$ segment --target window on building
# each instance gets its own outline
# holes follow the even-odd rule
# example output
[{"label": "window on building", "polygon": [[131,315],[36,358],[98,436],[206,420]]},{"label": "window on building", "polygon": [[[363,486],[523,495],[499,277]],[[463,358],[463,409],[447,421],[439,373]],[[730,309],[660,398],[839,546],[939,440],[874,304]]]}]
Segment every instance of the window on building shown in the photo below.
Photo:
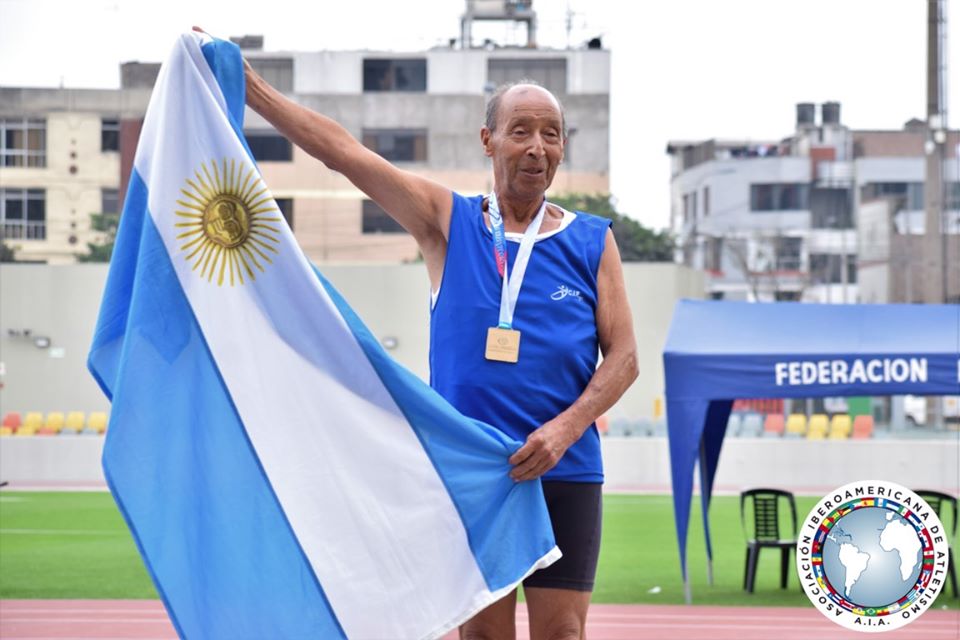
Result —
[{"label": "window on building", "polygon": [[294,229],[294,217],[293,198],[275,198],[275,201],[283,217],[286,221],[291,231]]},{"label": "window on building", "polygon": [[114,214],[120,213],[119,193],[118,189],[104,188],[101,191],[101,207],[100,212]]},{"label": "window on building", "polygon": [[835,188],[812,188],[810,194],[811,227],[821,229],[849,229],[853,227],[851,193],[849,189]]},{"label": "window on building", "polygon": [[903,198],[904,206],[909,210],[923,210],[925,206],[924,191],[924,184],[920,182],[879,182],[875,183],[869,183],[863,186],[861,194],[862,199],[866,200],[883,197]]},{"label": "window on building", "polygon": [[945,202],[945,209],[950,210],[960,210],[960,182],[948,182],[947,184]]},{"label": "window on building", "polygon": [[703,202],[703,216],[705,217],[709,216],[710,212],[710,189],[708,185],[703,188],[703,194],[702,198]]},{"label": "window on building", "polygon": [[775,183],[771,184],[750,184],[750,194],[751,210],[757,212],[795,210],[804,210],[808,208],[809,192],[809,185],[796,183]]},{"label": "window on building", "polygon": [[813,284],[839,284],[843,282],[843,276],[842,269],[845,261],[847,270],[847,284],[853,284],[857,282],[857,256],[853,254],[846,255],[846,261],[842,254],[810,254],[810,276]]},{"label": "window on building", "polygon": [[427,131],[422,129],[364,129],[363,134],[363,144],[391,162],[423,162],[427,160]]},{"label": "window on building", "polygon": [[567,93],[567,60],[563,58],[505,58],[493,57],[488,59],[488,82],[496,86],[521,80],[533,80],[552,92],[559,95]]},{"label": "window on building", "polygon": [[103,118],[101,121],[101,151],[105,152],[112,151],[119,151],[120,147],[120,124],[118,119],[112,118]]},{"label": "window on building", "polygon": [[427,59],[379,59],[364,59],[363,64],[363,92],[426,92]]},{"label": "window on building", "polygon": [[697,192],[691,192],[683,195],[683,215],[684,223],[687,223],[696,221],[697,211]]},{"label": "window on building", "polygon": [[778,290],[774,292],[774,296],[775,300],[779,302],[784,301],[800,301],[801,297],[801,292],[797,291],[790,291]]},{"label": "window on building", "polygon": [[292,161],[293,150],[291,142],[281,135],[272,131],[246,131],[245,135],[249,147],[256,161],[276,161],[287,162]]},{"label": "window on building", "polygon": [[3,239],[30,240],[42,240],[46,237],[45,214],[45,191],[41,189],[20,189],[0,188],[0,224]]},{"label": "window on building", "polygon": [[248,60],[252,68],[272,86],[282,93],[292,93],[294,89],[293,84],[293,60],[290,58],[252,58],[251,56]]},{"label": "window on building", "polygon": [[707,237],[704,268],[713,271],[723,271],[723,238],[711,237]]},{"label": "window on building", "polygon": [[42,119],[14,118],[0,119],[0,167],[46,167],[46,121]]},{"label": "window on building", "polygon": [[779,271],[799,271],[801,266],[802,238],[788,237],[778,237],[775,242],[776,254],[776,269]]},{"label": "window on building", "polygon": [[362,232],[365,234],[388,233],[406,233],[402,226],[391,217],[375,202],[368,199],[364,199],[362,205]]}]

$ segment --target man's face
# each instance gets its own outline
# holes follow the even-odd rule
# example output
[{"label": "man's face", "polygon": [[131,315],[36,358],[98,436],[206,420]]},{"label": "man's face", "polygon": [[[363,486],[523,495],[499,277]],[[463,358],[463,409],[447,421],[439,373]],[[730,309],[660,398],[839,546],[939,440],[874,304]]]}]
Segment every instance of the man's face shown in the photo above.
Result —
[{"label": "man's face", "polygon": [[563,157],[564,143],[562,117],[558,104],[552,95],[540,87],[529,85],[518,85],[510,89],[501,97],[495,132],[484,127],[480,133],[486,155],[492,158],[498,193],[526,200],[540,198],[549,186]]}]

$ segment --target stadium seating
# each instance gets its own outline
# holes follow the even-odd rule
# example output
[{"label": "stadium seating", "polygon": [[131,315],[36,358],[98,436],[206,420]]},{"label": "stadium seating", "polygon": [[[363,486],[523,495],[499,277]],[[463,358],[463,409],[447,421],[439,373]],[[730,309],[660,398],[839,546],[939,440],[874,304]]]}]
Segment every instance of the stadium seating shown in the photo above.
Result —
[{"label": "stadium seating", "polygon": [[742,419],[742,414],[735,412],[731,412],[727,422],[726,435],[728,437],[738,437],[740,434],[740,430]]},{"label": "stadium seating", "polygon": [[35,435],[38,430],[43,426],[43,414],[40,412],[28,412],[24,417],[23,424],[16,430],[16,435],[23,436],[30,436]]},{"label": "stadium seating", "polygon": [[94,432],[100,434],[104,433],[107,427],[107,414],[103,412],[91,412],[88,417],[87,428],[83,432]]},{"label": "stadium seating", "polygon": [[764,437],[779,437],[783,434],[785,426],[784,416],[779,413],[774,413],[772,414],[767,414],[764,421],[764,429],[763,433]]},{"label": "stadium seating", "polygon": [[77,411],[72,411],[67,414],[65,423],[61,432],[61,434],[73,434],[81,432],[85,425],[85,413]]},{"label": "stadium seating", "polygon": [[10,428],[12,433],[15,431],[21,426],[22,422],[21,416],[19,412],[9,412],[3,417],[2,426]]},{"label": "stadium seating", "polygon": [[597,418],[596,422],[596,426],[600,435],[606,435],[609,430],[609,417],[605,414]]},{"label": "stadium seating", "polygon": [[874,419],[872,415],[859,415],[854,418],[851,439],[867,439],[872,437],[874,428]]},{"label": "stadium seating", "polygon": [[760,414],[754,413],[748,413],[743,418],[740,430],[740,436],[743,437],[752,438],[761,437],[763,430],[763,419]]},{"label": "stadium seating", "polygon": [[829,421],[826,414],[815,414],[810,417],[807,429],[807,440],[821,440],[826,438],[829,428]]},{"label": "stadium seating", "polygon": [[806,435],[807,427],[807,420],[806,415],[795,413],[789,415],[785,429],[785,436],[790,437],[802,437]]},{"label": "stadium seating", "polygon": [[852,422],[851,417],[847,414],[836,414],[830,419],[830,424],[828,437],[832,440],[844,440],[850,437],[852,429]]},{"label": "stadium seating", "polygon": [[51,412],[47,414],[46,419],[41,427],[37,430],[37,435],[57,435],[63,427],[65,423],[65,415],[61,412]]}]

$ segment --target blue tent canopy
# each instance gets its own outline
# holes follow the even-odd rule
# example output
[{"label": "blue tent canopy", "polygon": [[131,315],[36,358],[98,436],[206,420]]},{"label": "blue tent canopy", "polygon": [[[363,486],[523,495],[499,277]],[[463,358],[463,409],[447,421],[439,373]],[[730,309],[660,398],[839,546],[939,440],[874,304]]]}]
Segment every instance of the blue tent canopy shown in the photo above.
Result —
[{"label": "blue tent canopy", "polygon": [[695,466],[700,465],[702,508],[708,557],[712,557],[707,514],[719,455],[733,401],[740,398],[771,398],[878,395],[947,395],[960,393],[960,305],[834,305],[790,303],[762,304],[739,302],[682,300],[677,304],[664,352],[667,416],[674,505],[681,566],[688,603],[690,596],[686,557],[686,546]]}]

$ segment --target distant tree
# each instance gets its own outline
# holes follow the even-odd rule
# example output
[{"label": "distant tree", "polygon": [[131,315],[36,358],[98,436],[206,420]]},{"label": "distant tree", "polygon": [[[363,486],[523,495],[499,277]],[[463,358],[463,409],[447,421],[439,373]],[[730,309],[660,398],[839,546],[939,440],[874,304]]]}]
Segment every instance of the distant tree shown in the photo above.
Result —
[{"label": "distant tree", "polygon": [[623,261],[662,262],[673,262],[675,240],[667,230],[656,231],[617,211],[609,194],[587,194],[573,193],[550,198],[550,201],[569,210],[579,210],[608,218],[613,221],[612,230]]},{"label": "distant tree", "polygon": [[15,262],[15,251],[4,242],[0,241],[0,263],[4,263]]},{"label": "distant tree", "polygon": [[98,263],[109,262],[112,254],[119,222],[119,213],[91,213],[91,229],[103,233],[102,239],[98,242],[87,242],[88,252],[85,254],[78,254],[76,259],[80,262],[91,263]]}]

